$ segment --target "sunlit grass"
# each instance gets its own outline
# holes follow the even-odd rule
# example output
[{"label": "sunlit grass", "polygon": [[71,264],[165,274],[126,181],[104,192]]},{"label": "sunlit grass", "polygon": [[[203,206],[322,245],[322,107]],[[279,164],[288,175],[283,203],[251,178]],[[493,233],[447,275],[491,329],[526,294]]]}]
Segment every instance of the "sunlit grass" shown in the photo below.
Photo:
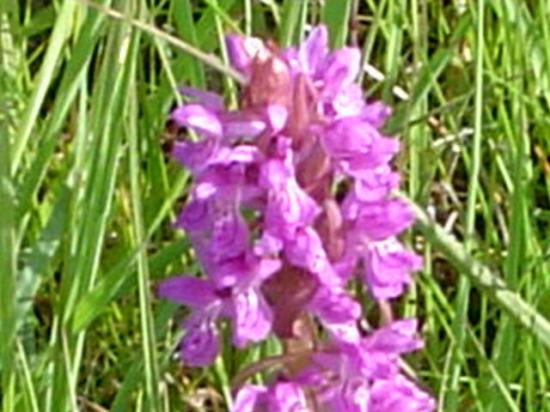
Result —
[{"label": "sunlit grass", "polygon": [[231,378],[253,359],[279,352],[275,341],[240,352],[227,347],[218,362],[207,370],[184,369],[173,354],[180,334],[177,323],[183,316],[173,305],[155,299],[154,282],[173,274],[198,270],[185,238],[171,226],[189,179],[166,155],[171,137],[165,128],[169,110],[179,98],[176,88],[182,84],[218,90],[231,101],[240,78],[226,66],[221,42],[224,32],[250,32],[288,46],[300,40],[311,24],[326,22],[333,46],[354,43],[363,50],[366,64],[362,77],[365,91],[395,107],[385,130],[402,138],[404,152],[397,162],[405,177],[404,194],[419,206],[419,223],[406,239],[424,255],[426,265],[408,296],[395,305],[400,313],[420,317],[427,349],[409,358],[421,382],[439,401],[441,411],[550,411],[550,49],[550,6],[547,1],[490,0],[441,2],[382,0],[330,0],[320,1],[186,0],[95,0],[100,7],[91,7],[88,1],[63,0],[55,1],[0,1],[0,391],[2,411],[137,410],[148,411],[227,410]]}]

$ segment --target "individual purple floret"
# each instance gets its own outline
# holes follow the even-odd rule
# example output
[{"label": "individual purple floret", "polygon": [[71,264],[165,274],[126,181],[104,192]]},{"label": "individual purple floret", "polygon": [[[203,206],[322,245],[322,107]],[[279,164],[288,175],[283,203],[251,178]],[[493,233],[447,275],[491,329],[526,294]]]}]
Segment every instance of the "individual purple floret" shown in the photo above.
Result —
[{"label": "individual purple floret", "polygon": [[213,362],[218,352],[218,343],[216,321],[220,316],[231,320],[233,328],[233,343],[238,347],[243,347],[249,343],[265,339],[271,330],[272,312],[260,290],[261,283],[280,268],[280,262],[275,259],[260,259],[255,256],[244,255],[233,259],[228,259],[212,268],[211,279],[199,279],[188,276],[173,277],[163,282],[159,287],[159,295],[178,303],[188,306],[193,311],[183,324],[186,331],[182,344],[182,359],[191,366],[204,366]]},{"label": "individual purple floret", "polygon": [[366,335],[359,327],[363,308],[349,289],[350,282],[364,288],[365,293],[387,309],[387,301],[400,296],[411,282],[411,272],[421,269],[421,258],[401,244],[397,237],[413,223],[414,216],[406,202],[391,196],[401,179],[390,163],[400,148],[399,142],[379,131],[391,110],[381,102],[365,102],[360,85],[354,83],[360,69],[361,55],[355,47],[329,51],[326,28],[315,27],[300,47],[281,50],[261,39],[231,35],[226,38],[230,62],[246,79],[236,111],[226,109],[220,96],[210,92],[181,88],[190,102],[173,110],[171,120],[180,128],[192,131],[196,138],[176,142],[172,156],[193,174],[193,181],[187,201],[175,224],[186,232],[202,270],[199,278],[189,274],[167,279],[159,285],[159,295],[187,307],[191,311],[182,325],[185,332],[181,346],[182,361],[189,366],[209,366],[219,353],[219,323],[229,322],[233,345],[240,348],[273,335],[284,342],[280,367],[265,387],[247,384],[238,390],[233,408],[234,412],[271,411],[380,411],[432,412],[435,402],[400,371],[399,356],[420,348],[415,320],[395,321]]},{"label": "individual purple floret", "polygon": [[305,412],[309,411],[306,395],[298,384],[290,382],[281,382],[265,387],[254,385],[245,385],[239,392],[236,398],[232,412],[254,412],[258,411],[287,412]]},{"label": "individual purple floret", "polygon": [[[376,331],[354,344],[330,341],[326,342],[323,347],[310,354],[307,366],[294,376],[283,383],[279,380],[266,387],[247,385],[239,390],[233,412],[272,411],[308,411],[353,412],[419,412],[432,411],[435,407],[435,401],[400,372],[398,364],[399,356],[421,348],[423,343],[415,337],[417,321],[410,319],[395,322]],[[277,405],[276,389],[283,386],[289,389],[286,395],[287,400],[295,409],[284,409],[273,406],[268,409],[262,409],[259,405]]]}]

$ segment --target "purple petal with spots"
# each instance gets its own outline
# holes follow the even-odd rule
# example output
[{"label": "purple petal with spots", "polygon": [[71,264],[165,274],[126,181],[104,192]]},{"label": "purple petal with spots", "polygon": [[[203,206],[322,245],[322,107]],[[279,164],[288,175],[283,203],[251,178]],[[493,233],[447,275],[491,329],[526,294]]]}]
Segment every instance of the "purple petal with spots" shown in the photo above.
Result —
[{"label": "purple petal with spots", "polygon": [[369,246],[364,256],[365,277],[365,281],[370,291],[375,298],[380,299],[387,299],[394,298],[402,294],[404,290],[411,282],[410,273],[420,269],[422,265],[422,259],[412,252],[407,250],[395,239],[389,239],[382,242],[376,242]]},{"label": "purple petal with spots", "polygon": [[210,365],[219,353],[219,340],[217,328],[215,322],[215,318],[201,314],[193,314],[184,321],[183,326],[185,333],[181,343],[181,354],[183,362],[190,367],[198,367]]},{"label": "purple petal with spots", "polygon": [[236,294],[233,298],[234,309],[233,322],[233,343],[238,347],[243,347],[252,342],[257,342],[265,339],[271,330],[272,320],[272,315],[271,310],[260,292],[254,288],[249,288]]}]

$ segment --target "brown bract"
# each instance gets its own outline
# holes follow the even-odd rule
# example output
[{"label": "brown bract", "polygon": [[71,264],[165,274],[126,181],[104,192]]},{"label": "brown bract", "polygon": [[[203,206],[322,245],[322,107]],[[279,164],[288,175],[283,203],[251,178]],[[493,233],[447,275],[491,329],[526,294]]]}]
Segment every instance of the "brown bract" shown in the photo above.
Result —
[{"label": "brown bract", "polygon": [[279,338],[296,338],[295,322],[302,313],[305,307],[313,296],[317,289],[317,282],[311,274],[302,269],[287,265],[265,282],[262,287],[262,291],[264,295],[273,309],[274,317],[273,330]]},{"label": "brown bract", "polygon": [[267,56],[263,55],[257,54],[252,61],[250,68],[250,79],[243,92],[241,102],[242,108],[246,110],[276,104],[286,107],[290,107],[290,102],[291,78],[287,64],[280,58],[273,54]]}]

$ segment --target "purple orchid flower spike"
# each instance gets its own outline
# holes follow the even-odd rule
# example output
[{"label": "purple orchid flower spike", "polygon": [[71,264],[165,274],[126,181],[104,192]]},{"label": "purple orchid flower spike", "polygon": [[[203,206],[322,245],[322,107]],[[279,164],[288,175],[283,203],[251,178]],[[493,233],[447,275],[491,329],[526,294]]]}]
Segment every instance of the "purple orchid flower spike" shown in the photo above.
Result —
[{"label": "purple orchid flower spike", "polygon": [[[273,369],[273,359],[264,361],[272,370],[264,386],[247,384],[235,390],[234,412],[278,411],[283,412],[329,411],[344,412],[431,412],[435,407],[433,399],[400,371],[399,357],[422,347],[415,320],[394,321],[367,334],[361,326],[364,306],[356,296],[369,296],[391,309],[390,300],[401,296],[412,282],[412,273],[422,267],[422,259],[399,242],[399,236],[415,220],[407,204],[391,195],[401,181],[391,162],[400,148],[399,141],[380,132],[391,111],[384,103],[365,100],[361,86],[355,82],[360,70],[361,55],[355,47],[329,51],[327,28],[318,25],[299,47],[282,50],[257,38],[229,35],[226,40],[229,62],[246,78],[236,110],[225,109],[222,98],[214,93],[187,88],[181,90],[189,102],[173,110],[171,120],[197,139],[182,139],[174,145],[173,157],[192,173],[192,186],[176,224],[191,242],[203,273],[201,277],[179,276],[161,282],[158,294],[191,310],[182,325],[185,332],[181,346],[182,361],[189,366],[209,366],[220,353],[219,323],[228,322],[232,346],[242,348],[272,336],[280,340],[284,349]],[[250,373],[246,367],[237,381],[245,383]],[[263,359],[249,370],[263,370]]]}]

